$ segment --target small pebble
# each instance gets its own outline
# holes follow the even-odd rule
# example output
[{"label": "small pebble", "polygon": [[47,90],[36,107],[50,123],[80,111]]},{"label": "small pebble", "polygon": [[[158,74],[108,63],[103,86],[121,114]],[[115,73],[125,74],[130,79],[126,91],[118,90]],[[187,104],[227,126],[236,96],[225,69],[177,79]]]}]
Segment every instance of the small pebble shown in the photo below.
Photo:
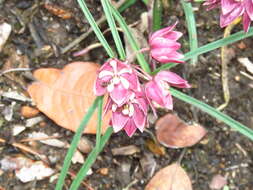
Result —
[{"label": "small pebble", "polygon": [[29,118],[37,116],[39,114],[39,110],[35,108],[33,108],[29,106],[22,106],[21,109],[21,115],[26,118]]}]

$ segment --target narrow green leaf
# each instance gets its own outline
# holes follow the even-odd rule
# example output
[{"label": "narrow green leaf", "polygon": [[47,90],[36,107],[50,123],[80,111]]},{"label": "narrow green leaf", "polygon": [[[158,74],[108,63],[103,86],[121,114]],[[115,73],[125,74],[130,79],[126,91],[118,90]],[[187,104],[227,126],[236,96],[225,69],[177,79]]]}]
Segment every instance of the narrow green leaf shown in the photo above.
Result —
[{"label": "narrow green leaf", "polygon": [[85,0],[77,0],[86,18],[90,24],[92,28],[100,42],[103,46],[108,54],[111,58],[116,56],[114,54],[114,53],[108,43],[104,37],[104,36],[100,30],[89,10],[84,1]]},{"label": "narrow green leaf", "polygon": [[119,6],[121,7],[117,10],[120,12],[122,12],[131,6],[136,3],[136,0],[126,0],[125,4],[124,2],[122,6]]},{"label": "narrow green leaf", "polygon": [[119,34],[113,17],[112,14],[110,6],[109,0],[101,0],[102,5],[105,13],[105,15],[107,19],[108,24],[112,33],[113,38],[116,45],[116,47],[120,56],[121,61],[122,60],[125,60],[126,56],[121,40]]},{"label": "narrow green leaf", "polygon": [[136,53],[136,55],[138,62],[142,68],[145,72],[150,73],[151,71],[148,64],[145,59],[142,53],[139,52],[140,49],[139,46],[136,41],[129,29],[125,21],[118,11],[111,5],[111,7],[113,15],[124,32],[124,33],[129,41],[130,45],[135,53]]},{"label": "narrow green leaf", "polygon": [[[181,4],[182,4],[186,19],[188,32],[189,36],[190,50],[193,51],[198,48],[198,43],[197,34],[196,23],[194,13],[192,6],[190,2],[186,2],[185,0],[181,0]],[[196,65],[198,58],[199,57],[195,56],[191,59],[191,63],[194,65]]]},{"label": "narrow green leaf", "polygon": [[[183,60],[186,61],[194,57],[213,50],[233,43],[246,38],[253,36],[253,28],[252,26],[246,34],[244,31],[242,31],[238,32],[229,36],[229,37],[218,40],[208,44],[200,47],[196,49],[185,54],[185,56]],[[161,70],[169,69],[177,65],[177,63],[167,63],[169,64],[165,64],[153,71],[152,74],[156,74],[157,73]]]},{"label": "narrow green leaf", "polygon": [[163,5],[161,1],[162,0],[154,0],[154,4],[152,12],[153,12],[153,19],[152,23],[153,22],[152,26],[153,31],[157,31],[157,30],[161,29],[162,23],[162,19]]},{"label": "narrow green leaf", "polygon": [[64,160],[63,167],[62,167],[60,175],[57,182],[55,190],[61,190],[63,186],[64,182],[66,176],[71,163],[71,160],[73,156],[79,141],[83,132],[94,112],[96,108],[99,101],[102,97],[97,97],[94,101],[92,105],[88,110],[86,114],[82,120],[74,136],[69,149],[68,150],[67,154]]},{"label": "narrow green leaf", "polygon": [[87,173],[92,165],[95,161],[98,155],[103,149],[106,143],[109,139],[111,135],[113,132],[112,127],[109,127],[104,135],[103,135],[101,139],[101,143],[99,147],[99,151],[98,151],[95,149],[93,149],[91,153],[88,156],[85,162],[79,171],[71,185],[70,190],[77,190],[79,187],[84,178],[87,176]]},{"label": "narrow green leaf", "polygon": [[208,105],[203,102],[198,100],[183,93],[175,89],[171,88],[170,87],[170,91],[173,96],[196,107],[210,115],[223,122],[228,125],[232,128],[236,130],[240,133],[252,140],[253,140],[253,130],[236,121],[227,115],[222,113],[216,109]]},{"label": "narrow green leaf", "polygon": [[142,0],[142,2],[147,5],[148,5],[148,1],[150,0]]},{"label": "narrow green leaf", "polygon": [[102,120],[103,103],[103,98],[100,98],[98,102],[98,120],[97,124],[96,139],[96,150],[99,151],[99,149],[101,142],[100,143],[101,138],[101,134]]}]

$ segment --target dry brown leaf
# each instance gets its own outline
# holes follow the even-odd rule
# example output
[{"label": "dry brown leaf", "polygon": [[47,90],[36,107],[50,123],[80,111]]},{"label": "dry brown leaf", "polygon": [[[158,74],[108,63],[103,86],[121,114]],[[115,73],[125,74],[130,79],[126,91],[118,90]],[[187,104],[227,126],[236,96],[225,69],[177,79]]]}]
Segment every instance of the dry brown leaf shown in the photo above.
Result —
[{"label": "dry brown leaf", "polygon": [[165,156],[166,151],[165,153],[165,148],[158,144],[160,143],[156,142],[152,141],[154,140],[149,139],[145,141],[147,142],[145,143],[149,150],[153,153],[157,155],[163,156],[164,154]]},{"label": "dry brown leaf", "polygon": [[191,182],[187,174],[184,170],[179,164],[175,163],[173,164],[168,166],[162,169],[155,174],[155,175],[149,182],[145,188],[145,190],[192,190],[192,187]]},{"label": "dry brown leaf", "polygon": [[158,141],[162,144],[167,147],[174,148],[179,148],[188,147],[193,145],[200,141],[206,134],[207,133],[205,129],[202,126],[198,125],[188,125],[186,124],[175,115],[171,114],[167,114],[158,120],[156,124],[156,134]]},{"label": "dry brown leaf", "polygon": [[[93,86],[96,76],[99,65],[92,62],[73,62],[64,67],[62,70],[53,68],[39,69],[34,72],[34,77],[39,81],[33,83],[28,87],[28,91],[31,97],[36,104],[39,110],[46,114],[50,118],[54,121],[59,125],[69,130],[76,131],[84,115],[87,113],[88,109],[92,104],[96,97],[93,92]],[[97,117],[97,112],[95,112],[85,129],[84,133],[94,134],[96,133]],[[108,126],[110,115],[111,114],[107,114],[103,119],[102,132],[104,133]]]},{"label": "dry brown leaf", "polygon": [[64,9],[63,8],[56,5],[51,4],[47,3],[45,3],[44,6],[45,10],[46,9],[52,14],[61,18],[66,19],[70,19],[72,17],[72,13],[71,12]]}]

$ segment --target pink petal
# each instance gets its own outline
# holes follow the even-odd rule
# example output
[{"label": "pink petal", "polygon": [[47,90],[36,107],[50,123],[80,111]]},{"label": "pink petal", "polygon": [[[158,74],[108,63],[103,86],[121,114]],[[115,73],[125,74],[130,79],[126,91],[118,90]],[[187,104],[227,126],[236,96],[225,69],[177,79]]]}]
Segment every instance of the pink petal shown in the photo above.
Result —
[{"label": "pink petal", "polygon": [[157,49],[151,50],[151,56],[158,61],[162,63],[174,62],[179,63],[184,63],[184,61],[180,61],[180,59],[184,58],[183,54],[179,53],[175,51],[171,51],[171,49],[160,48],[162,49]]},{"label": "pink petal", "polygon": [[245,3],[244,7],[245,5],[246,11],[247,13],[250,18],[250,20],[253,20],[253,1],[251,0],[244,0],[244,5]]},{"label": "pink petal", "polygon": [[159,30],[155,32],[151,35],[150,40],[151,42],[154,38],[158,37],[162,37],[170,32],[174,29],[177,24],[177,22],[172,25],[165,28]]},{"label": "pink petal", "polygon": [[100,96],[105,94],[107,90],[106,89],[105,87],[102,87],[101,82],[101,80],[97,78],[93,87],[94,94],[97,96]]},{"label": "pink petal", "polygon": [[222,15],[221,13],[220,20],[220,25],[221,27],[225,27],[226,26],[232,22],[238,17],[242,15],[244,11],[244,9],[242,6],[233,10],[229,13],[225,15]]},{"label": "pink petal", "polygon": [[236,0],[221,0],[221,2],[222,14],[225,15],[231,12],[233,9],[238,8],[238,6],[242,6],[240,4],[242,3],[238,2],[234,1]]},{"label": "pink petal", "polygon": [[250,18],[247,13],[244,13],[243,18],[243,27],[245,32],[249,32],[248,31],[250,27],[251,22]]},{"label": "pink petal", "polygon": [[173,31],[169,32],[169,33],[164,35],[163,37],[174,41],[178,40],[183,34],[180,32],[174,31]]},{"label": "pink petal", "polygon": [[138,79],[137,75],[133,70],[133,73],[131,74],[126,73],[121,75],[123,77],[128,80],[128,81],[130,84],[130,89],[134,90],[138,90],[140,87],[139,79]]},{"label": "pink petal", "polygon": [[135,132],[137,128],[136,127],[132,119],[129,119],[124,128],[125,131],[129,137],[133,137],[132,136]]},{"label": "pink petal", "polygon": [[167,82],[172,86],[174,86],[180,88],[189,88],[191,87],[186,80],[185,80],[175,73],[168,71],[161,71],[155,76],[155,80],[158,81],[162,80]]},{"label": "pink petal", "polygon": [[138,106],[139,105],[134,104],[134,112],[133,119],[136,126],[141,132],[143,132],[146,122],[146,116],[143,112]]},{"label": "pink petal", "polygon": [[165,97],[163,99],[165,109],[166,108],[170,110],[173,110],[173,100],[171,94],[170,93]]},{"label": "pink petal", "polygon": [[119,131],[123,128],[124,128],[126,124],[130,118],[128,116],[124,115],[119,111],[115,111],[117,112],[113,112],[112,117],[112,124],[114,131],[114,132],[118,132]]},{"label": "pink petal", "polygon": [[163,97],[161,90],[158,86],[154,81],[149,81],[151,82],[146,83],[145,88],[145,93],[150,102],[154,101],[155,102],[161,106],[165,106],[163,104],[162,96]]},{"label": "pink petal", "polygon": [[123,105],[127,100],[128,100],[129,96],[128,90],[124,88],[121,84],[116,85],[114,86],[114,90],[110,93],[110,96],[115,103],[119,106]]},{"label": "pink petal", "polygon": [[151,49],[156,48],[165,48],[170,49],[175,51],[179,49],[181,46],[181,44],[177,42],[166,38],[158,37],[156,38],[152,41],[150,45]]}]

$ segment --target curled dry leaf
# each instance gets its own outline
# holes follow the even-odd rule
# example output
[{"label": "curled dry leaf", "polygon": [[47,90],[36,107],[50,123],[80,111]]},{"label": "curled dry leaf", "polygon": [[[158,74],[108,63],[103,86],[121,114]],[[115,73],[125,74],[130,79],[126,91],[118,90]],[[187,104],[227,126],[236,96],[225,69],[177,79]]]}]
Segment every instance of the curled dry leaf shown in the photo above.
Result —
[{"label": "curled dry leaf", "polygon": [[165,146],[167,147],[174,148],[179,148],[188,147],[193,145],[200,141],[206,134],[207,133],[205,129],[201,126],[199,125],[188,125],[181,120],[175,115],[171,114],[167,114],[158,120],[156,124],[156,136],[159,142]]},{"label": "curled dry leaf", "polygon": [[168,166],[162,169],[155,174],[155,175],[149,182],[145,188],[145,190],[192,190],[192,187],[191,182],[187,174],[179,164],[175,163],[173,164]]},{"label": "curled dry leaf", "polygon": [[[99,69],[99,65],[91,62],[76,62],[66,65],[62,70],[58,69],[51,68],[45,69],[39,69],[34,72],[34,76],[39,82],[35,82],[28,87],[28,91],[33,100],[36,104],[39,110],[46,114],[50,118],[54,121],[59,125],[65,128],[70,130],[75,131],[79,125],[83,117],[87,112],[88,109],[92,104],[95,99],[95,96],[93,92],[93,86],[96,76],[97,70]],[[95,112],[85,129],[84,133],[94,134],[96,133],[97,117],[97,112]],[[102,132],[106,131],[109,121],[109,113],[103,119]]]}]

